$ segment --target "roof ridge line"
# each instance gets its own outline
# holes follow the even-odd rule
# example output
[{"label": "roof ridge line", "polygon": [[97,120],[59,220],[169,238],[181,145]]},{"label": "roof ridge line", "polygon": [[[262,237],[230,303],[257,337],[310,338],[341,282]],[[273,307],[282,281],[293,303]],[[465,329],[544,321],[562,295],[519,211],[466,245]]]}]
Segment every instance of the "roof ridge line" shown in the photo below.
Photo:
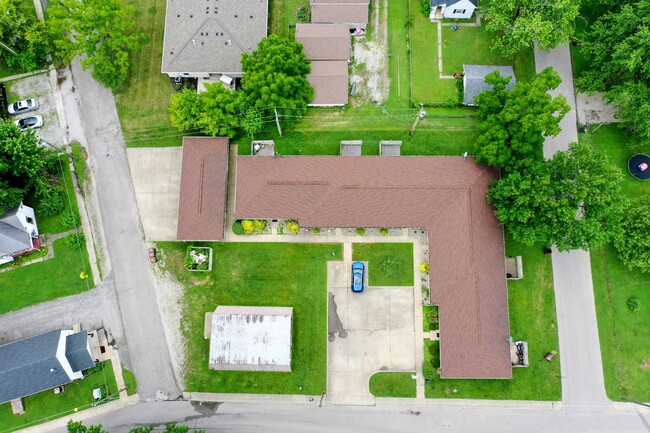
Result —
[{"label": "roof ridge line", "polygon": [[171,60],[168,64],[171,65],[185,49],[191,40],[193,40],[198,30],[199,29],[212,17],[208,16],[208,18],[204,18],[204,19],[194,31],[186,41],[186,42],[182,44],[176,55],[173,56]]}]

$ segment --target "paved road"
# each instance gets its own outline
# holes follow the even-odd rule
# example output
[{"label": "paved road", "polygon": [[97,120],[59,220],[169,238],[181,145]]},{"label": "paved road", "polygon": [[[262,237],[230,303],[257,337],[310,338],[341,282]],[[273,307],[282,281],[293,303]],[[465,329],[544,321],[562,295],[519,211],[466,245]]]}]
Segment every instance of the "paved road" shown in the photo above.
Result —
[{"label": "paved road", "polygon": [[[568,407],[575,406],[602,406],[608,404],[605,389],[596,315],[589,253],[579,250],[560,254],[555,248],[552,255],[553,275],[558,325],[562,379],[563,404]],[[561,85],[550,94],[554,96],[560,93],[564,95],[571,106],[571,110],[561,121],[562,132],[556,137],[548,137],[544,144],[544,156],[549,159],[556,151],[568,149],[569,143],[577,141],[577,122],[570,50],[568,44],[563,44],[548,52],[535,49],[535,60],[537,73],[551,65],[558,73],[562,80]]]},{"label": "paved road", "polygon": [[130,363],[137,378],[139,393],[143,399],[163,398],[176,398],[180,393],[174,377],[168,348],[159,311],[153,280],[144,242],[123,140],[112,93],[95,82],[88,72],[82,71],[79,62],[75,61],[72,66],[73,79],[79,98],[80,115],[89,149],[91,166],[94,174],[98,199],[112,268],[111,273],[115,281],[130,358]]},{"label": "paved road", "polygon": [[[476,432],[513,433],[529,432],[578,433],[648,433],[647,424],[635,408],[628,407],[620,411],[611,407],[593,411],[566,411],[533,409],[522,407],[506,408],[487,404],[478,407],[445,404],[433,407],[416,407],[405,405],[383,405],[375,407],[326,406],[318,408],[317,402],[309,405],[286,405],[225,403],[200,406],[185,402],[163,402],[139,404],[105,415],[87,420],[85,424],[102,424],[104,429],[112,433],[123,433],[136,426],[149,424],[162,427],[166,422],[174,422],[205,430],[209,433],[218,432],[238,432],[319,433],[342,432],[369,433],[392,432],[407,433],[435,432],[456,433]],[[650,414],[648,409],[642,408],[647,419]],[[57,433],[64,433],[65,429],[58,429]]]}]

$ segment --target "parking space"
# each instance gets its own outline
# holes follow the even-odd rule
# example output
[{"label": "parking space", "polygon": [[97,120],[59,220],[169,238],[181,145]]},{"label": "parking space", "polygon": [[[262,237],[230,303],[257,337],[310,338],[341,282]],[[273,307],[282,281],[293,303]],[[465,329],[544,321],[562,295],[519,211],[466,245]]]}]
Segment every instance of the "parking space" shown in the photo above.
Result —
[{"label": "parking space", "polygon": [[362,293],[352,293],[350,286],[350,262],[329,262],[328,267],[328,288],[330,295],[330,306],[329,313],[335,320],[330,317],[330,325],[340,322],[340,328],[331,329],[328,346],[328,400],[333,403],[344,404],[374,404],[374,399],[368,389],[368,381],[371,375],[378,371],[415,371],[415,344],[413,287],[366,287]]},{"label": "parking space", "polygon": [[128,148],[127,153],[131,175],[143,229],[147,240],[176,240],[180,184],[182,147],[168,147],[166,148]]},{"label": "parking space", "polygon": [[65,130],[61,127],[57,112],[55,100],[50,83],[49,75],[45,73],[12,81],[10,85],[12,95],[9,95],[9,102],[14,102],[18,100],[34,98],[40,102],[40,106],[39,110],[11,117],[15,120],[32,115],[40,115],[43,119],[44,123],[42,127],[37,130],[38,136],[52,145],[58,147],[64,144]]}]

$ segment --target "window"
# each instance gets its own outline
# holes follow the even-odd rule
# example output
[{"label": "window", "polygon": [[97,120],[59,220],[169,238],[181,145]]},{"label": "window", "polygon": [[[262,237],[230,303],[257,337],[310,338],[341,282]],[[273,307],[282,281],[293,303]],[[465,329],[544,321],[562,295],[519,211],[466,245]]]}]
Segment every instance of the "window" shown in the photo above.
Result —
[{"label": "window", "polygon": [[466,9],[454,9],[453,12],[455,14],[464,14],[466,13]]}]

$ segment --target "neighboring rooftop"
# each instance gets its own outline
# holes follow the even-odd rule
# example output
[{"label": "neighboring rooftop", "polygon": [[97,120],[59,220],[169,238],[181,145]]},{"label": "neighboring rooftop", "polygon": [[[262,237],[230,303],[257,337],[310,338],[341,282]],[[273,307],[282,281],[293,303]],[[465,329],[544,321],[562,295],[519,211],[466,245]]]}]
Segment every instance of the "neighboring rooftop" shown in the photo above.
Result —
[{"label": "neighboring rooftop", "polygon": [[[430,8],[434,8],[438,6],[444,6],[451,7],[459,2],[461,0],[430,0]],[[465,0],[468,1],[475,6],[478,6],[478,0]]]},{"label": "neighboring rooftop", "polygon": [[485,76],[497,69],[502,77],[510,77],[512,78],[506,87],[509,91],[513,88],[516,82],[513,68],[509,66],[469,65],[463,65],[463,70],[465,74],[463,78],[464,88],[464,105],[475,105],[474,98],[482,92],[486,90],[490,90],[494,87],[485,83]]},{"label": "neighboring rooftop", "polygon": [[350,27],[358,27],[365,28],[368,22],[369,8],[369,2],[361,0],[355,1],[336,0],[332,1],[324,0],[311,0],[311,19],[312,23],[327,23],[346,24]]},{"label": "neighboring rooftop", "polygon": [[431,302],[439,306],[440,324],[441,376],[445,378],[495,378],[504,379],[512,377],[509,346],[509,328],[503,232],[485,196],[490,182],[497,177],[497,170],[476,164],[473,158],[451,157],[375,157],[287,156],[280,158],[239,156],[237,162],[235,219],[296,219],[302,227],[399,227],[424,228],[428,229],[430,272]]},{"label": "neighboring rooftop", "polygon": [[351,37],[349,29],[347,25],[338,24],[296,23],[295,41],[303,44],[306,57],[313,61],[330,60],[349,60],[351,53]]},{"label": "neighboring rooftop", "polygon": [[348,71],[348,62],[343,60],[338,61],[320,61],[312,62],[311,67],[311,71],[307,78],[309,82],[314,89],[314,96],[312,102],[308,105],[317,106],[326,106],[343,105],[347,104],[348,98],[348,84],[349,80]]},{"label": "neighboring rooftop", "polygon": [[183,137],[183,148],[177,236],[178,240],[224,240],[225,211],[226,207],[226,194],[228,171],[229,143],[228,138],[194,137]]},{"label": "neighboring rooftop", "polygon": [[251,53],[256,48],[259,41],[267,35],[268,5],[267,0],[167,0],[162,67],[162,72],[171,76],[182,75],[195,76],[210,73],[221,73],[237,76],[241,75],[241,56],[243,52]]},{"label": "neighboring rooftop", "polygon": [[212,324],[210,340],[210,353],[209,368],[216,370],[275,371],[287,372],[291,371],[292,307],[270,307],[218,306],[212,316]]},{"label": "neighboring rooftop", "polygon": [[0,219],[0,259],[4,256],[10,256],[16,253],[29,250],[33,248],[32,234],[37,235],[37,232],[31,233],[29,226],[25,226],[24,222],[26,217],[31,217],[33,221],[32,223],[35,227],[35,221],[33,209],[21,203],[20,205],[10,209],[6,209]]}]

